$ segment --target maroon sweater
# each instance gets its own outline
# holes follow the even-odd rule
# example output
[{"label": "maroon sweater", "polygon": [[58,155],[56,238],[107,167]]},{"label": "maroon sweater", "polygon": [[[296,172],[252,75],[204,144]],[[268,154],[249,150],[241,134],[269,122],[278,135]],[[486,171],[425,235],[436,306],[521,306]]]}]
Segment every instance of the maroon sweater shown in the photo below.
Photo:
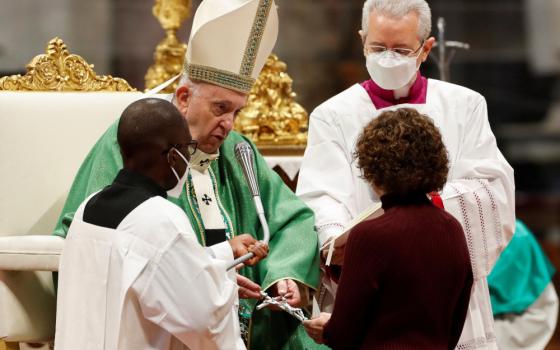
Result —
[{"label": "maroon sweater", "polygon": [[350,234],[347,242],[341,277],[331,318],[325,327],[323,336],[327,345],[335,349],[453,349],[458,342],[465,319],[473,280],[468,250],[464,234],[459,222],[446,212],[432,205],[424,194],[413,194],[406,196],[383,196],[381,199],[385,214],[380,217],[357,225]]}]

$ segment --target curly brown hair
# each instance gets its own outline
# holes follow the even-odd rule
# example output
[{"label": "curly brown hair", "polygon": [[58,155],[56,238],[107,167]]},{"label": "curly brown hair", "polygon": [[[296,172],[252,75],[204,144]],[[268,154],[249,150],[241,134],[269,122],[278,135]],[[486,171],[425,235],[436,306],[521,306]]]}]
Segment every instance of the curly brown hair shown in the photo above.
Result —
[{"label": "curly brown hair", "polygon": [[449,168],[447,153],[439,131],[430,118],[411,108],[402,108],[392,111],[385,111],[367,125],[358,139],[354,156],[358,161],[358,166],[361,170],[364,179],[387,194],[404,194],[414,192],[428,193],[442,189],[446,181]]}]

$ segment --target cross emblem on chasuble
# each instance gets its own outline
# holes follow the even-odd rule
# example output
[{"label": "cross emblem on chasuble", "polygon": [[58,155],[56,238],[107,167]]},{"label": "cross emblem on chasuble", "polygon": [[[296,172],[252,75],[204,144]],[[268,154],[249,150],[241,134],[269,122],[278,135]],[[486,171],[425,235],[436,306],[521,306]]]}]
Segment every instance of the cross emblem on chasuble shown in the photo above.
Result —
[{"label": "cross emblem on chasuble", "polygon": [[206,194],[205,193],[201,199],[206,205],[210,205],[210,203],[212,200],[212,198],[211,198]]}]

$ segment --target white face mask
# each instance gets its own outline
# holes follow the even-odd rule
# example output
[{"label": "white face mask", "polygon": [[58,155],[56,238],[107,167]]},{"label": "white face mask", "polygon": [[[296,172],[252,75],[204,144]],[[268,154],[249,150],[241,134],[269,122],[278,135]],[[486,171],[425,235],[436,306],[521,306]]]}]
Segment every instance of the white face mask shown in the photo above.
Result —
[{"label": "white face mask", "polygon": [[388,90],[395,90],[401,88],[411,81],[418,68],[416,64],[417,59],[421,52],[415,57],[410,57],[397,54],[387,50],[381,53],[372,53],[367,55],[366,62],[367,69],[373,81],[382,88]]},{"label": "white face mask", "polygon": [[188,177],[188,173],[190,165],[186,158],[176,149],[172,148],[184,161],[187,165],[185,169],[184,174],[180,177],[174,168],[170,166],[171,169],[177,179],[177,184],[171,189],[167,191],[167,196],[175,198],[179,198],[181,194],[186,181]]}]

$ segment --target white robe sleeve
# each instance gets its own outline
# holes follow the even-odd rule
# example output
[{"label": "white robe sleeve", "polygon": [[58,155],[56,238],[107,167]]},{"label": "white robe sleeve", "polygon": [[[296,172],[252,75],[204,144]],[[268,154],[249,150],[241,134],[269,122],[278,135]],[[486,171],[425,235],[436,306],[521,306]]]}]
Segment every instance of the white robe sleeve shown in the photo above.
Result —
[{"label": "white robe sleeve", "polygon": [[213,258],[220,259],[227,262],[233,262],[234,258],[233,253],[231,246],[228,241],[226,241],[207,247],[206,248],[207,251]]},{"label": "white robe sleeve", "polygon": [[479,101],[474,107],[466,124],[466,131],[460,143],[461,148],[456,160],[451,165],[449,179],[442,192],[445,209],[453,215],[462,224],[467,240],[475,280],[487,276],[490,272],[501,252],[505,247],[513,235],[515,224],[514,178],[512,169],[499,150],[488,121],[486,102],[481,95]]},{"label": "white robe sleeve", "polygon": [[339,128],[329,122],[329,110],[318,108],[311,115],[310,120],[307,146],[302,163],[297,186],[296,193],[315,213],[316,227],[321,245],[325,243],[328,239],[341,233],[344,229],[344,225],[352,219],[350,206],[355,181],[351,166],[351,159],[347,158],[350,153],[342,142],[344,139]]},{"label": "white robe sleeve", "polygon": [[[138,297],[144,316],[172,334],[182,342],[191,348],[222,348],[227,344],[237,344],[236,348],[245,348],[237,343],[241,342],[235,306],[237,299],[237,284],[227,277],[225,261],[211,258],[204,248],[200,246],[194,237],[180,234],[149,266],[133,285]],[[211,344],[200,344],[201,341],[206,342],[210,340]],[[207,334],[203,337],[193,335],[196,334]]]}]

